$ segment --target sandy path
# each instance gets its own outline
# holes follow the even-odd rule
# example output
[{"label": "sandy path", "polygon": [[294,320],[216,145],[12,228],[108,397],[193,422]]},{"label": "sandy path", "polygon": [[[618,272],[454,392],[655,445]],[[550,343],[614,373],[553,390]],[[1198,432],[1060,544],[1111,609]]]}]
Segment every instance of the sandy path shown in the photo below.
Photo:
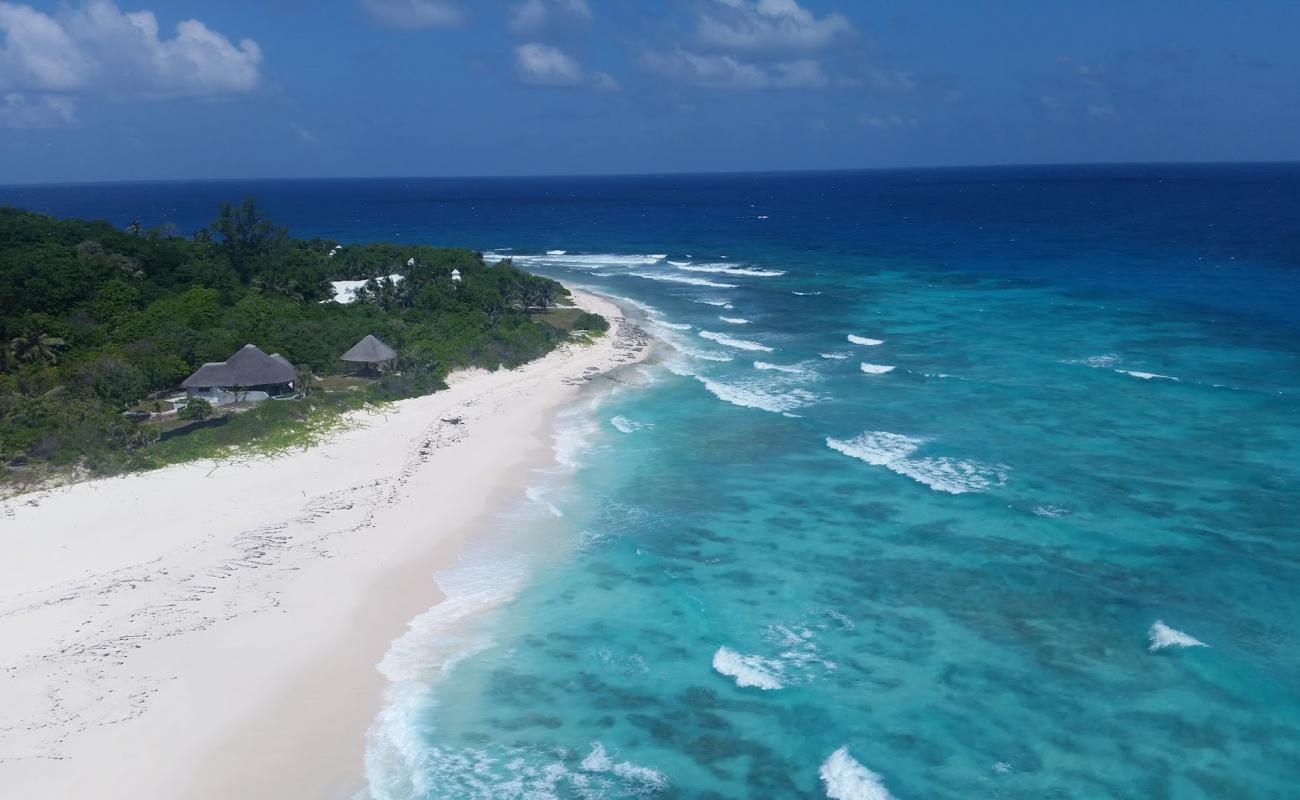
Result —
[{"label": "sandy path", "polygon": [[388,414],[357,415],[358,426],[311,450],[273,459],[196,463],[13,498],[0,504],[0,787],[2,796],[54,798],[345,798],[359,787],[365,732],[380,706],[384,680],[374,667],[409,620],[439,600],[432,577],[498,501],[518,495],[527,470],[551,460],[548,437],[554,414],[590,377],[642,356],[646,337],[602,298],[574,292],[580,305],[614,319],[616,329],[593,346],[567,348],[517,370],[463,375],[447,391],[397,404]]}]

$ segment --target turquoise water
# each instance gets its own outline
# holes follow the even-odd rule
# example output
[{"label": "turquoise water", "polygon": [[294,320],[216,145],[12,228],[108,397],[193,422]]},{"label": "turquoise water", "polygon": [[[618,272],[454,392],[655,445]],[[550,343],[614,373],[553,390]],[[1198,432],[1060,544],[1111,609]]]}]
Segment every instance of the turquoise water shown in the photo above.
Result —
[{"label": "turquoise water", "polygon": [[220,201],[255,192],[272,215],[302,236],[468,245],[514,256],[520,265],[624,298],[660,343],[652,361],[590,385],[557,426],[557,467],[533,475],[529,492],[438,581],[450,598],[415,622],[381,667],[395,682],[369,742],[370,795],[387,800],[422,798],[1093,798],[1254,800],[1298,796],[1300,748],[1300,166],[1026,168],[736,176],[230,183],[0,188],[0,199],[53,213],[197,228]]},{"label": "turquoise water", "polygon": [[[923,275],[860,263],[831,279],[683,270],[665,259],[520,257],[524,264],[638,301],[661,345],[654,363],[629,371],[615,392],[598,387],[560,425],[564,452],[581,465],[537,478],[540,525],[532,575],[480,623],[492,640],[403,706],[417,761],[372,754],[377,797],[759,797],[1238,798],[1291,797],[1300,772],[1297,618],[1300,359],[1292,341],[1272,341],[1241,321],[1173,315],[1167,307],[1080,295],[1009,279]],[[1208,645],[1150,650],[1149,631],[1158,620]],[[699,286],[632,275],[730,282],[734,287]],[[842,784],[823,780],[823,766],[845,766]]]}]

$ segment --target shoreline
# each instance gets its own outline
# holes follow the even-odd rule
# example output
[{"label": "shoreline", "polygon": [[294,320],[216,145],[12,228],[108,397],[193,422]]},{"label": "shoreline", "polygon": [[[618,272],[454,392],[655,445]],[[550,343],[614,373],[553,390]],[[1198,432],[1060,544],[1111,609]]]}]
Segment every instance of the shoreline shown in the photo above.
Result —
[{"label": "shoreline", "polygon": [[[552,458],[549,436],[557,414],[591,378],[646,357],[646,336],[608,299],[573,289],[576,304],[609,317],[612,330],[590,347],[568,346],[515,370],[460,374],[448,390],[398,403],[391,414],[357,417],[359,425],[309,449],[287,456],[238,462],[198,462],[11,498],[0,504],[0,546],[13,555],[0,570],[0,783],[15,794],[48,797],[349,798],[362,788],[367,731],[382,709],[387,682],[377,665],[411,621],[442,600],[433,575],[454,562],[464,543],[484,527],[500,503],[520,496],[528,473]],[[441,420],[463,416],[458,426]]]}]

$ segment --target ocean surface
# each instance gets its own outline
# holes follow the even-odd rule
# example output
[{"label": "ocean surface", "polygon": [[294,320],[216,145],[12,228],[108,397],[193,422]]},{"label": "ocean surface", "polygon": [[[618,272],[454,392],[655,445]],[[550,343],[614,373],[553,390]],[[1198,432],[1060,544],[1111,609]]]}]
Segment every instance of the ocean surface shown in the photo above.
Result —
[{"label": "ocean surface", "polygon": [[557,466],[534,474],[526,496],[501,511],[494,530],[437,579],[450,599],[415,621],[379,667],[393,681],[387,707],[370,732],[368,795],[377,798],[834,798],[838,800],[1029,798],[1295,798],[1300,781],[1300,165],[1074,167],[618,178],[184,183],[0,188],[0,201],[56,214],[195,229],[213,216],[216,203],[255,193],[270,215],[302,236],[464,245],[620,298],[660,342],[652,360],[592,383],[556,426]]}]

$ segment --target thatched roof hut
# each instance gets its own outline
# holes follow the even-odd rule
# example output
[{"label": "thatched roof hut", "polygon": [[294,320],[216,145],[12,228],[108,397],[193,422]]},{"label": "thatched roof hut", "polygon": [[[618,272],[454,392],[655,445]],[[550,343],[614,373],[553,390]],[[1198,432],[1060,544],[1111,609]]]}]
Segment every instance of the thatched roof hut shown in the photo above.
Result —
[{"label": "thatched roof hut", "polygon": [[349,362],[360,363],[375,365],[388,362],[396,358],[397,354],[393,349],[373,335],[368,334],[354,346],[341,356],[341,360]]},{"label": "thatched roof hut", "polygon": [[268,355],[252,344],[247,344],[224,362],[207,362],[181,384],[185,389],[200,389],[204,388],[273,386],[293,383],[296,377],[296,370],[288,360],[278,354]]}]

